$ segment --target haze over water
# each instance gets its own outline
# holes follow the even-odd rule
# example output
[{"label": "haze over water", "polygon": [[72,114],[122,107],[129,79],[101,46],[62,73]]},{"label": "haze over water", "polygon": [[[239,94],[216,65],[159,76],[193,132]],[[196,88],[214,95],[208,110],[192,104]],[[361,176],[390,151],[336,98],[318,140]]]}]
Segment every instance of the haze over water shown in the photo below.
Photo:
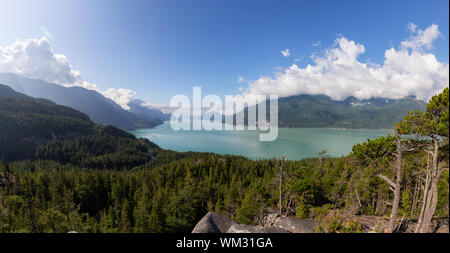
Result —
[{"label": "haze over water", "polygon": [[388,135],[391,131],[386,129],[341,129],[319,128],[279,128],[278,136],[277,140],[270,142],[259,142],[259,136],[260,132],[247,130],[237,131],[216,131],[218,130],[208,131],[204,130],[196,131],[192,130],[188,131],[175,131],[171,129],[169,122],[165,122],[153,129],[141,129],[131,132],[137,137],[146,138],[160,146],[162,148],[181,152],[188,151],[209,152],[223,154],[241,155],[253,159],[259,159],[280,158],[286,153],[287,159],[294,160],[312,157],[317,157],[318,152],[324,150],[328,150],[328,155],[335,157],[346,155],[350,153],[354,144],[364,142],[368,138],[373,139],[382,136]]}]

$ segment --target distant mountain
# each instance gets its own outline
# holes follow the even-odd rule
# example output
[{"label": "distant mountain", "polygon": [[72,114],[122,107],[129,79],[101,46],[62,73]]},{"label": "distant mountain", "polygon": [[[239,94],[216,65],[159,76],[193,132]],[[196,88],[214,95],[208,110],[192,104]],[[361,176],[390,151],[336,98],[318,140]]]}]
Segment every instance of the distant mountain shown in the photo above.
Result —
[{"label": "distant mountain", "polygon": [[68,106],[87,114],[94,122],[105,125],[112,125],[126,130],[130,130],[140,128],[149,128],[161,124],[161,120],[152,120],[125,110],[112,100],[105,97],[101,94],[95,91],[86,89],[81,87],[65,87],[58,85],[49,83],[39,80],[30,79],[13,74],[0,73],[0,82],[11,87],[16,91],[20,92],[32,97],[48,99],[58,104]]},{"label": "distant mountain", "polygon": [[27,99],[32,99],[32,98],[24,94],[17,92],[10,87],[2,84],[0,84],[0,97],[6,98],[10,98]]},{"label": "distant mountain", "polygon": [[[376,98],[360,100],[354,97],[349,97],[342,101],[336,101],[325,95],[299,95],[279,99],[278,104],[278,123],[279,127],[295,128],[366,128],[374,129],[393,128],[395,123],[401,120],[409,111],[418,109],[425,110],[425,102],[410,97],[402,99],[398,99]],[[248,107],[244,111],[247,116]],[[267,111],[270,106],[267,105]]]},{"label": "distant mountain", "polygon": [[151,109],[143,105],[144,101],[137,99],[129,102],[128,105],[130,108],[129,110],[130,112],[140,116],[149,120],[156,123],[161,124],[165,121],[170,120],[170,114],[166,114],[159,110],[155,109]]},{"label": "distant mountain", "polygon": [[32,160],[37,159],[58,161],[64,164],[68,163],[88,168],[102,168],[106,167],[110,169],[130,169],[136,166],[144,164],[152,160],[154,155],[161,150],[157,145],[145,139],[137,139],[132,135],[113,126],[102,126],[91,121],[87,115],[69,107],[58,105],[51,101],[43,99],[36,99],[14,91],[10,87],[0,84],[0,160],[12,161],[28,159]]}]

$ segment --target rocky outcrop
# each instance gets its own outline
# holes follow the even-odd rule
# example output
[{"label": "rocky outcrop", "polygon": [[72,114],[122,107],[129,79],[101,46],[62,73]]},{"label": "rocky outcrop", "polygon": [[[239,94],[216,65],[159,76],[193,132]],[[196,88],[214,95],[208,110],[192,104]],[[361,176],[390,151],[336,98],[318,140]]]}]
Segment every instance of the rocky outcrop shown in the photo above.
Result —
[{"label": "rocky outcrop", "polygon": [[236,225],[239,224],[226,216],[222,215],[212,212],[208,212],[197,224],[194,228],[192,232],[193,233],[223,233],[227,232],[232,225]]},{"label": "rocky outcrop", "polygon": [[251,225],[239,224],[226,216],[218,214],[213,212],[209,212],[199,221],[191,233],[312,233],[313,229],[316,224],[316,221],[299,219],[294,217],[286,217],[280,216],[274,213],[268,215],[264,217],[261,225],[253,226]]}]

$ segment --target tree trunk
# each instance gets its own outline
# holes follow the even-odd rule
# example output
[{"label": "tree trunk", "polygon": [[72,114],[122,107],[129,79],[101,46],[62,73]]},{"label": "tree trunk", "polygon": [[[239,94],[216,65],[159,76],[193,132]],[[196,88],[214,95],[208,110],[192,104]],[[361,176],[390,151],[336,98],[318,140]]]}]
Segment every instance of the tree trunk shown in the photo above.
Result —
[{"label": "tree trunk", "polygon": [[397,139],[397,143],[396,160],[395,166],[396,172],[396,180],[394,190],[394,199],[392,205],[392,209],[391,216],[388,228],[388,233],[393,233],[395,228],[395,225],[398,213],[401,191],[401,183],[402,161],[402,148],[401,141],[398,137]]},{"label": "tree trunk", "polygon": [[283,155],[282,161],[281,168],[280,166],[279,187],[279,214],[281,217],[282,213],[282,186],[283,174],[283,170],[285,157]]},{"label": "tree trunk", "polygon": [[438,138],[433,138],[433,143],[432,162],[430,168],[428,169],[427,176],[426,186],[424,190],[424,201],[417,227],[415,232],[424,233],[431,233],[433,228],[432,225],[432,220],[437,204],[437,198],[438,196],[437,187],[439,179],[439,166],[438,162],[439,146],[439,142]]},{"label": "tree trunk", "polygon": [[[430,184],[430,179],[429,181],[430,176],[428,171],[427,174],[425,178],[425,183],[423,195],[422,206],[420,210],[419,218],[418,221],[417,226],[415,230],[415,233],[418,233],[422,226],[424,215],[428,200],[429,196]],[[431,168],[428,168],[428,170],[431,170]]]},{"label": "tree trunk", "polygon": [[430,173],[432,169],[431,166],[429,155],[427,155],[427,170],[425,178],[425,185],[423,191],[423,199],[419,217],[416,229],[415,228],[415,233],[418,233],[422,226],[425,210],[426,209],[429,197],[430,187],[430,181],[431,173]]},{"label": "tree trunk", "polygon": [[439,179],[438,175],[439,175],[438,161],[439,147],[439,141],[437,138],[433,138],[433,143],[434,147],[432,157],[432,166],[430,172],[429,170],[430,176],[430,180],[431,184],[430,189],[430,195],[426,202],[427,204],[425,208],[422,223],[419,229],[419,232],[424,233],[431,233],[433,228],[432,225],[432,220],[437,204],[437,198],[438,196],[437,187]]}]

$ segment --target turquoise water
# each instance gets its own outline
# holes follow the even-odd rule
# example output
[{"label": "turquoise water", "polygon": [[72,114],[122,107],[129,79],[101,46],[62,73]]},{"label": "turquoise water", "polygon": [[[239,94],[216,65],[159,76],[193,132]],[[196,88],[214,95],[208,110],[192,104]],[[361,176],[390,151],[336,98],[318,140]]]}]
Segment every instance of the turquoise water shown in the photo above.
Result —
[{"label": "turquoise water", "polygon": [[349,154],[353,145],[367,140],[367,138],[375,138],[389,134],[391,130],[353,129],[306,128],[297,129],[283,128],[279,128],[278,137],[275,141],[269,142],[259,142],[259,136],[260,132],[247,130],[237,131],[219,131],[215,130],[211,131],[202,130],[198,131],[175,131],[171,129],[169,122],[165,123],[153,129],[141,129],[131,132],[137,137],[146,138],[160,146],[161,148],[178,151],[188,151],[211,152],[221,154],[226,154],[241,155],[253,159],[281,158],[283,154],[286,154],[287,158],[292,160],[313,157],[317,157],[317,153],[326,149],[329,155],[336,157]]}]

